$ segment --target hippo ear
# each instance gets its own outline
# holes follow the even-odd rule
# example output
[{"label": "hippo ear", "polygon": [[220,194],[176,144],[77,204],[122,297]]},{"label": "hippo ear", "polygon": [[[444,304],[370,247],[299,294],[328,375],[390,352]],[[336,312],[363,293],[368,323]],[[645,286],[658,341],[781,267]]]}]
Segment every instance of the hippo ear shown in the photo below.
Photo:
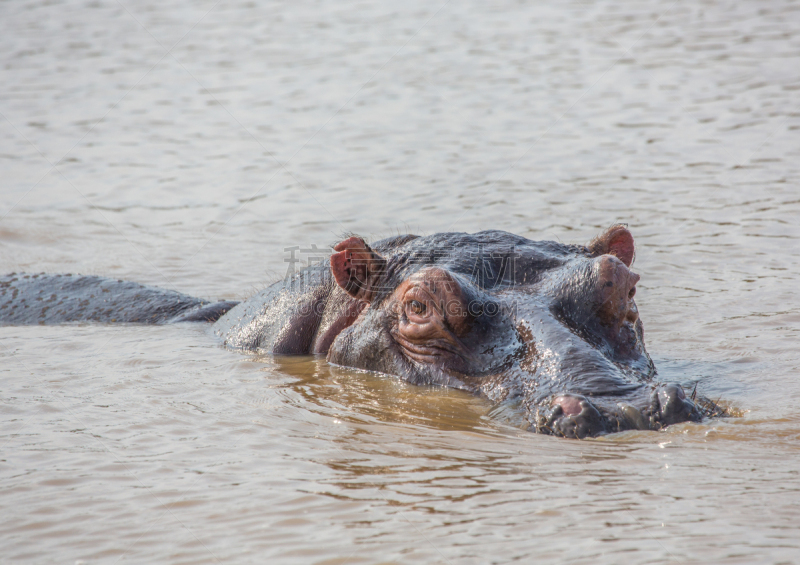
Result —
[{"label": "hippo ear", "polygon": [[594,256],[609,254],[613,255],[620,259],[626,266],[630,267],[634,260],[635,256],[635,250],[633,237],[626,227],[621,224],[610,226],[608,230],[591,241],[587,246]]},{"label": "hippo ear", "polygon": [[386,260],[367,245],[362,238],[351,237],[334,246],[335,253],[331,256],[330,264],[332,273],[338,285],[353,297],[368,302],[372,300],[378,290],[386,268]]}]

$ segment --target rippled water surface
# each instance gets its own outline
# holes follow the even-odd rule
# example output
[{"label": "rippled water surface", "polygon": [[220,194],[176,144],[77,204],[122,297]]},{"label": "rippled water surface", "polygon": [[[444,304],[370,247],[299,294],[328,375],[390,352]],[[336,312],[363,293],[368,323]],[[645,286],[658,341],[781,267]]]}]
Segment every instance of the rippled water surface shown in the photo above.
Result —
[{"label": "rippled water surface", "polygon": [[800,563],[800,301],[800,3],[790,1],[672,2],[389,2],[107,1],[0,1],[0,270],[98,274],[160,286],[203,297],[241,299],[286,273],[286,246],[327,246],[351,231],[372,239],[400,232],[507,230],[531,238],[583,243],[614,222],[627,222],[637,241],[638,304],[661,378],[681,382],[742,411],[742,417],[675,426],[663,432],[629,432],[581,442],[524,433],[504,410],[457,391],[409,386],[390,378],[333,368],[320,358],[270,358],[225,351],[201,325],[0,327],[0,561],[14,563],[665,563]]}]

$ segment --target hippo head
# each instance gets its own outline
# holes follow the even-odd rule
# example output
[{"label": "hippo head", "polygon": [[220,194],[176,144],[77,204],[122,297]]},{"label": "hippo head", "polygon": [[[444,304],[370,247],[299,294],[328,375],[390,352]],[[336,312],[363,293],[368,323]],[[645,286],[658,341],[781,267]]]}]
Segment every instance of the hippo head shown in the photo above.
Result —
[{"label": "hippo head", "polygon": [[336,245],[330,264],[334,279],[350,300],[348,311],[355,314],[343,329],[339,328],[328,348],[328,360],[334,364],[396,375],[414,384],[440,384],[483,394],[496,401],[520,400],[526,408],[531,426],[538,431],[578,437],[628,429],[657,429],[676,422],[700,419],[701,413],[678,385],[654,385],[655,368],[645,349],[642,324],[634,298],[639,276],[630,269],[635,257],[634,238],[625,227],[617,224],[584,246],[532,241],[505,232],[491,231],[474,234],[438,234],[426,237],[405,236],[384,240],[371,247],[354,236]]}]

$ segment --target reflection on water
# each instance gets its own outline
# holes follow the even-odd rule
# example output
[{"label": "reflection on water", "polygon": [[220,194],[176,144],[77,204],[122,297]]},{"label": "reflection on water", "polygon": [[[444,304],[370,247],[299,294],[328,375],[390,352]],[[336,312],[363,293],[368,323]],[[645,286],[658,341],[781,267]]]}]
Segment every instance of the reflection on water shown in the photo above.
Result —
[{"label": "reflection on water", "polygon": [[354,424],[379,423],[388,423],[411,426],[425,426],[443,430],[471,431],[478,433],[488,433],[487,413],[492,405],[486,400],[458,390],[409,385],[397,379],[384,375],[335,367],[327,364],[323,358],[291,357],[271,358],[277,370],[298,379],[285,386],[287,393],[284,400],[310,410],[328,411],[335,406],[347,406],[347,414],[341,417]]},{"label": "reflection on water", "polygon": [[789,1],[723,3],[582,1],[545,6],[540,3],[281,4],[269,2],[24,2],[0,3],[3,86],[0,90],[0,270],[104,274],[213,298],[243,298],[286,272],[284,247],[331,244],[349,231],[373,238],[399,233],[500,228],[536,239],[583,242],[617,220],[628,223],[637,241],[638,300],[650,350],[663,380],[676,381],[742,411],[739,417],[675,426],[661,433],[632,431],[587,441],[569,441],[527,433],[515,405],[494,405],[464,392],[407,385],[389,377],[332,367],[322,359],[249,356],[221,349],[205,327],[72,326],[0,328],[0,555],[8,562],[348,563],[626,562],[788,563],[797,561],[800,423],[798,276],[800,272],[798,9]]}]

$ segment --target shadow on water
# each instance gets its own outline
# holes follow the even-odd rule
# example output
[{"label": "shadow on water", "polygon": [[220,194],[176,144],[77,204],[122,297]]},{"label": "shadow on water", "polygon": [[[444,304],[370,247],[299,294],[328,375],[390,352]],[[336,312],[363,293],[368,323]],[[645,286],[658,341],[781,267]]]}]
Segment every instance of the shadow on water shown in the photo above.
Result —
[{"label": "shadow on water", "polygon": [[493,405],[487,400],[461,391],[440,387],[430,387],[410,385],[396,378],[372,372],[342,368],[330,365],[323,357],[306,356],[300,357],[267,357],[258,357],[259,361],[267,361],[280,372],[294,379],[283,387],[291,390],[295,398],[306,409],[321,415],[329,415],[333,409],[341,413],[341,419],[356,424],[370,424],[381,423],[423,426],[444,431],[465,431],[479,433],[497,433],[487,416]]}]

